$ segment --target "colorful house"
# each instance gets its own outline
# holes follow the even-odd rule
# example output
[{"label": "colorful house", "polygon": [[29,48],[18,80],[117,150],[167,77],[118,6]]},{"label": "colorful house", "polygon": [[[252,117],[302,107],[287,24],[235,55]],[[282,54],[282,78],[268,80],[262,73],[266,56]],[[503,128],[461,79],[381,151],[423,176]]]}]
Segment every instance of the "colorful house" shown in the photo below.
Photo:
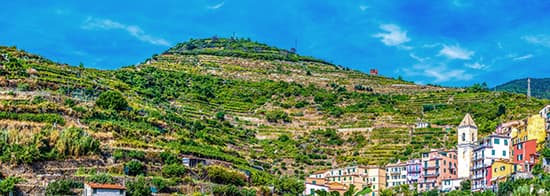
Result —
[{"label": "colorful house", "polygon": [[495,191],[498,189],[498,184],[501,182],[505,182],[510,175],[511,175],[518,170],[518,166],[517,165],[506,160],[495,160],[492,164],[489,170],[489,174],[488,189]]},{"label": "colorful house", "polygon": [[441,186],[441,182],[446,179],[457,178],[457,158],[456,151],[452,150],[451,151],[437,150],[432,149],[429,153],[423,153],[421,158],[422,164],[422,169],[421,176],[418,182],[418,191],[424,191],[434,189]]},{"label": "colorful house", "polygon": [[391,164],[386,165],[386,188],[388,188],[402,185],[407,183],[407,163],[398,161],[397,163]]},{"label": "colorful house", "polygon": [[519,171],[527,172],[532,170],[533,166],[537,163],[538,163],[537,148],[537,143],[535,139],[532,140],[522,141],[521,138],[517,138],[514,142],[513,155],[513,163],[517,164],[522,166],[522,169]]},{"label": "colorful house", "polygon": [[369,185],[366,178],[368,175],[365,167],[363,166],[350,166],[348,167],[338,168],[327,171],[326,176],[326,181],[329,182],[335,182],[343,184],[347,186],[354,184],[357,189],[363,189],[364,187],[368,187]]},{"label": "colorful house", "polygon": [[408,160],[406,164],[407,164],[406,168],[407,172],[407,184],[411,184],[418,183],[419,178],[421,177],[422,167],[422,163],[420,159],[410,159],[412,160]]},{"label": "colorful house", "polygon": [[522,172],[531,171],[532,167],[539,162],[537,152],[543,148],[544,148],[546,137],[546,120],[540,115],[533,115],[526,119],[522,120],[519,126],[513,129],[510,135],[513,143],[512,156],[513,162],[522,166]]},{"label": "colorful house", "polygon": [[495,160],[510,160],[510,149],[511,143],[509,137],[505,135],[492,134],[477,142],[474,151],[474,156],[472,162],[471,176],[472,184],[472,191],[478,191],[486,189],[490,184],[489,182],[491,177],[490,172],[491,166]]},{"label": "colorful house", "polygon": [[365,179],[366,182],[370,185],[371,185],[372,192],[371,196],[376,196],[380,194],[380,190],[385,189],[386,187],[386,170],[383,168],[379,166],[366,166],[365,168],[368,175]]},{"label": "colorful house", "polygon": [[466,179],[462,178],[448,178],[450,179],[446,179],[442,180],[441,186],[439,188],[440,191],[443,192],[449,192],[455,190],[459,190],[461,185],[461,182]]}]

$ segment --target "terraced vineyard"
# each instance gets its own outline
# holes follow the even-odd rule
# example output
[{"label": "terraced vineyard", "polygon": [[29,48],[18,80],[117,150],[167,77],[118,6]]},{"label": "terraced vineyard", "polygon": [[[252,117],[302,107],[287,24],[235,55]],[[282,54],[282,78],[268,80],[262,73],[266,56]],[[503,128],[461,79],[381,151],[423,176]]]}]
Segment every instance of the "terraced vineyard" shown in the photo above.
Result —
[{"label": "terraced vineyard", "polygon": [[[226,164],[235,170],[248,172],[251,178],[249,186],[268,186],[282,174],[302,177],[312,171],[337,165],[362,164],[383,164],[400,159],[415,157],[431,148],[451,147],[455,145],[455,127],[466,113],[472,113],[482,134],[487,134],[501,121],[526,117],[550,102],[546,100],[528,99],[522,95],[489,91],[472,88],[464,89],[417,85],[410,82],[379,76],[373,76],[315,59],[247,40],[219,39],[194,40],[180,44],[137,65],[113,70],[99,70],[59,64],[11,47],[1,47],[0,70],[0,126],[5,137],[0,141],[1,161],[20,168],[19,163],[31,164],[82,159],[94,160],[105,163],[105,167],[128,164],[129,158],[114,159],[124,150],[137,154],[144,153],[147,158],[136,159],[146,165],[145,176],[170,178],[161,174],[160,170],[169,164],[165,157],[195,156]],[[97,105],[101,95],[119,92],[128,103],[119,109]],[[91,145],[81,147],[62,139],[64,132],[76,134]],[[429,128],[414,128],[418,121],[431,123]],[[201,183],[210,181],[187,173],[188,177]],[[118,167],[109,171],[116,175],[123,175],[122,170]],[[505,113],[498,113],[500,107]]]}]

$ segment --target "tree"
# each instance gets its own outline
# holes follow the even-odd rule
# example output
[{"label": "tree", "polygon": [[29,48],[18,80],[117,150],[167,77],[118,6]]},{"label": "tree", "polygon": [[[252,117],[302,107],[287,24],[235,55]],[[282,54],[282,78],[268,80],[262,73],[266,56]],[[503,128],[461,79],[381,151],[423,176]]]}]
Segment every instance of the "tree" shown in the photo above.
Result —
[{"label": "tree", "polygon": [[12,176],[5,178],[4,180],[0,181],[0,192],[2,195],[6,195],[15,190],[15,184],[16,184],[22,181],[20,178],[16,177],[10,177]]},{"label": "tree", "polygon": [[291,177],[285,176],[276,180],[274,187],[275,192],[276,192],[282,195],[287,194],[297,195],[302,193],[305,189],[305,187],[303,183],[297,179]]},{"label": "tree", "polygon": [[498,117],[503,115],[506,114],[506,107],[505,105],[501,103],[501,104],[498,105],[498,109],[496,115]]},{"label": "tree", "polygon": [[79,72],[78,77],[80,78],[81,77],[84,70],[84,66],[83,63],[80,63],[79,65],[79,69],[78,67]]},{"label": "tree", "polygon": [[224,121],[225,119],[225,112],[224,111],[220,111],[216,113],[216,119],[221,120],[219,121]]},{"label": "tree", "polygon": [[393,193],[392,189],[384,189],[380,191],[380,196],[390,196],[394,195],[394,191]]},{"label": "tree", "polygon": [[104,184],[111,184],[115,183],[115,181],[111,175],[104,173],[98,173],[100,174],[95,174],[86,178],[87,181],[90,182]]},{"label": "tree", "polygon": [[145,174],[145,168],[144,164],[138,161],[133,160],[128,162],[125,165],[125,167],[127,171],[127,175],[135,176],[137,175],[141,175]]},{"label": "tree", "polygon": [[210,180],[210,181],[221,184],[231,184],[239,186],[241,186],[245,185],[246,177],[243,173],[236,171],[231,170],[220,166],[210,166],[205,168],[207,175]]},{"label": "tree", "polygon": [[110,90],[104,92],[100,94],[99,98],[96,101],[96,105],[101,108],[106,109],[111,109],[119,111],[122,110],[126,109],[128,107],[128,103],[121,93],[117,91]]},{"label": "tree", "polygon": [[355,185],[353,184],[351,184],[346,192],[344,192],[344,196],[354,196],[357,191]]},{"label": "tree", "polygon": [[71,182],[67,180],[57,180],[57,181],[50,182],[46,188],[46,195],[71,195],[75,194],[71,191]]},{"label": "tree", "polygon": [[165,177],[181,177],[186,174],[186,169],[183,165],[179,164],[175,163],[177,164],[164,165],[161,171],[162,175]]},{"label": "tree", "polygon": [[137,177],[135,181],[131,181],[127,183],[127,195],[132,196],[146,196],[151,195],[151,191],[149,186],[146,182],[144,177],[141,175]]},{"label": "tree", "polygon": [[471,189],[471,181],[469,180],[463,180],[465,181],[461,181],[460,186],[460,190],[465,191],[470,191]]}]

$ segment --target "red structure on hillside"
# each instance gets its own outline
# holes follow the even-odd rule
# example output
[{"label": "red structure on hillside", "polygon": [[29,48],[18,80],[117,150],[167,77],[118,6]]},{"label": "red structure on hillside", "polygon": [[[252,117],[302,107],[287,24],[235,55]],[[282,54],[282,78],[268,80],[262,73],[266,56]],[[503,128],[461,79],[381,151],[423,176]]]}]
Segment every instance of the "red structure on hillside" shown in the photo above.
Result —
[{"label": "red structure on hillside", "polygon": [[370,69],[370,75],[378,75],[378,70],[376,69]]}]

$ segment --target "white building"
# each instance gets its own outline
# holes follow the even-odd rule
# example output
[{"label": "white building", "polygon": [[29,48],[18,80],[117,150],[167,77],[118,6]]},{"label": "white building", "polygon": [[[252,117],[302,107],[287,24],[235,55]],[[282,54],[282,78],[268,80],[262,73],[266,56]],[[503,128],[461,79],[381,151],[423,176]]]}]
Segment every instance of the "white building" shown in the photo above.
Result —
[{"label": "white building", "polygon": [[304,195],[316,195],[315,192],[315,191],[319,190],[323,190],[327,192],[330,192],[328,186],[316,184],[306,183],[305,182],[305,186]]},{"label": "white building", "polygon": [[473,153],[474,144],[477,139],[477,135],[478,129],[474,121],[469,113],[467,113],[461,122],[458,127],[458,136],[457,153],[458,161],[457,159],[458,165],[458,178],[469,178],[470,176],[471,165]]},{"label": "white building", "polygon": [[460,183],[465,179],[461,178],[452,178],[450,179],[446,179],[442,180],[441,186],[439,188],[441,192],[449,192],[455,190],[459,190],[460,188]]},{"label": "white building", "polygon": [[397,163],[391,164],[386,165],[386,188],[394,187],[395,186],[399,186],[407,183],[407,163],[398,161]]},{"label": "white building", "polygon": [[106,184],[90,183],[86,183],[84,187],[83,196],[125,196],[126,194],[126,189],[124,186],[117,184]]},{"label": "white building", "polygon": [[491,166],[495,160],[510,160],[510,148],[511,144],[510,137],[505,135],[492,134],[484,138],[477,142],[474,148],[474,156],[472,162],[472,172],[471,176],[472,182],[472,190],[477,190],[486,189],[489,185],[490,178],[489,178]]}]

